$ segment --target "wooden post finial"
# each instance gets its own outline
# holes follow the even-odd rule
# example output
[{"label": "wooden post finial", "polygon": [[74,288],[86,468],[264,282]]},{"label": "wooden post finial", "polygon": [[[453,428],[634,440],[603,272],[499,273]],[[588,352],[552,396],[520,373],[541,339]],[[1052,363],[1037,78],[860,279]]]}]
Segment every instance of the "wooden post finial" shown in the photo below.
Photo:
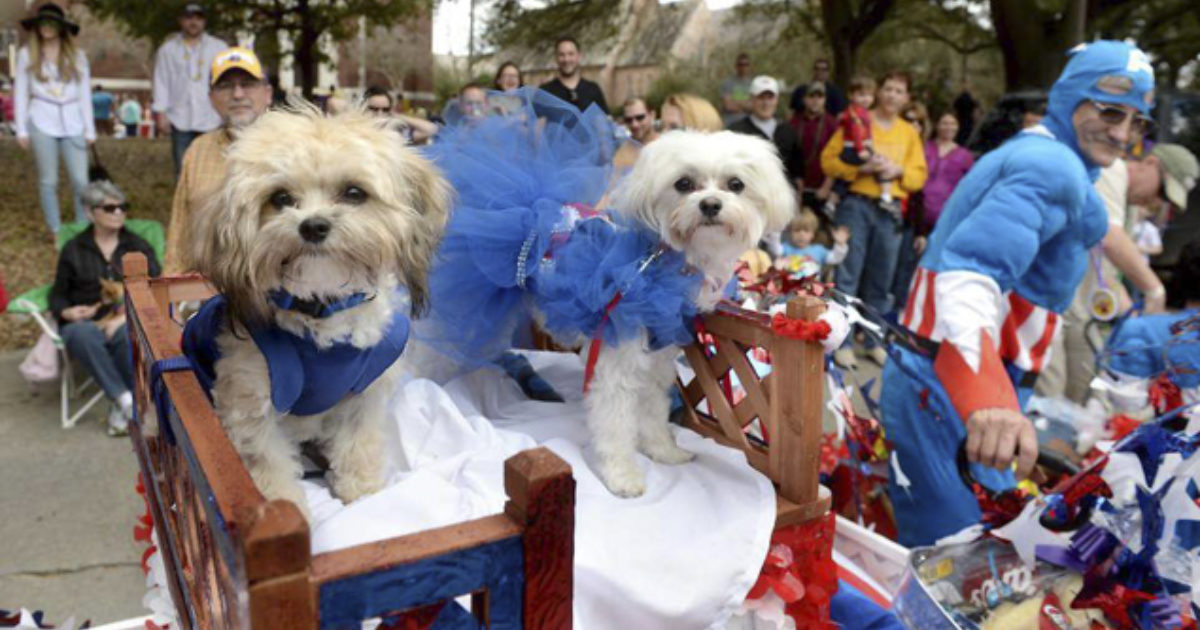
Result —
[{"label": "wooden post finial", "polygon": [[126,281],[141,279],[146,279],[149,273],[148,268],[148,262],[145,255],[139,252],[130,252],[121,257],[122,271],[122,275]]}]

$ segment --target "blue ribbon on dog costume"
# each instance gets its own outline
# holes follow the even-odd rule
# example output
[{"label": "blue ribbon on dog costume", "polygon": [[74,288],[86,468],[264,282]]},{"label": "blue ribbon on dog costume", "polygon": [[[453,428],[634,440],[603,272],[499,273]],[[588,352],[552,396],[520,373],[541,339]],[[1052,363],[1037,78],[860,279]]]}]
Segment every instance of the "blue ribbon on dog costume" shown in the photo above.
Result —
[{"label": "blue ribbon on dog costume", "polygon": [[374,295],[369,296],[361,292],[352,294],[346,297],[334,300],[314,299],[301,299],[282,289],[274,289],[268,292],[268,296],[271,302],[280,309],[292,311],[320,319],[329,317],[334,314],[354,307],[366,301],[374,299]]}]

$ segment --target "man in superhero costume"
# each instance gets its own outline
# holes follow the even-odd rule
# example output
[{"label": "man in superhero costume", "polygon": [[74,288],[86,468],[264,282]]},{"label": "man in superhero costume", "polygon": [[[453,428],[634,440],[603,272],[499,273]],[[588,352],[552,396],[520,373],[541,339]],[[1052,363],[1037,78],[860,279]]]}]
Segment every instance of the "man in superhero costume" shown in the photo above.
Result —
[{"label": "man in superhero costume", "polygon": [[1069,304],[1088,264],[1088,250],[1101,241],[1108,226],[1104,207],[1093,186],[1099,170],[1121,156],[1153,105],[1154,74],[1145,53],[1124,42],[1099,41],[1074,48],[1062,74],[1051,88],[1046,118],[979,160],[947,202],[914,278],[901,324],[916,335],[915,342],[898,347],[883,371],[882,420],[894,449],[889,488],[902,544],[923,546],[978,522],[981,515],[976,499],[957,473],[956,454],[963,441],[977,480],[998,490],[1015,484],[1011,463],[1017,461],[1017,475],[1028,475],[1036,461],[1038,446],[1033,424],[1020,411],[1046,358],[1061,313]]}]

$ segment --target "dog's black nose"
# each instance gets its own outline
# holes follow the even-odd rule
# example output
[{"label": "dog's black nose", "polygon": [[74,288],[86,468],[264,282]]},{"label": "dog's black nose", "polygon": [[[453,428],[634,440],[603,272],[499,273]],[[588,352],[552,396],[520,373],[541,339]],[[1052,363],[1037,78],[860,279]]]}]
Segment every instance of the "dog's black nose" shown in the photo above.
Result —
[{"label": "dog's black nose", "polygon": [[709,197],[700,201],[699,207],[704,217],[713,218],[721,211],[722,205],[720,200],[714,197]]},{"label": "dog's black nose", "polygon": [[326,219],[318,217],[306,219],[299,225],[299,231],[303,239],[311,243],[319,243],[325,240],[331,229],[331,223]]}]

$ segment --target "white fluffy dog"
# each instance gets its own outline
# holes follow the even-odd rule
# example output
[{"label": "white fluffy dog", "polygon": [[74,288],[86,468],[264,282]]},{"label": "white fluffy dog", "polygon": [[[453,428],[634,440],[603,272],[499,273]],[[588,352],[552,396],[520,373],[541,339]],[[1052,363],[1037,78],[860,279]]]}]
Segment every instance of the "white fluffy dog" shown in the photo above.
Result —
[{"label": "white fluffy dog", "polygon": [[[449,186],[429,162],[403,146],[394,131],[356,112],[328,118],[310,108],[267,113],[240,134],[227,152],[227,177],[198,226],[197,266],[225,297],[225,315],[209,322],[210,343],[216,348],[212,394],[218,416],[264,497],[291,500],[307,515],[299,453],[301,442],[315,440],[330,463],[332,491],[346,503],[381,488],[383,463],[381,429],[390,368],[406,337],[408,309],[419,315],[427,299],[427,273],[446,221],[450,197]],[[346,373],[341,367],[268,360],[260,344],[262,331],[307,347],[285,357],[322,361],[334,354],[365,359],[377,375],[359,378],[345,394],[336,391],[328,408],[302,416],[277,409],[276,396],[287,376],[301,379],[301,395],[308,395]],[[203,324],[189,324],[184,348],[203,334]],[[394,298],[401,283],[406,289],[408,300]]]},{"label": "white fluffy dog", "polygon": [[[637,231],[648,244],[657,244],[658,254],[639,250],[628,262],[647,283],[676,283],[662,289],[669,299],[696,300],[684,313],[656,315],[655,325],[673,317],[674,326],[681,326],[686,313],[712,311],[734,273],[739,255],[756,246],[766,231],[780,231],[795,213],[796,200],[773,145],[765,140],[729,132],[707,133],[679,131],[668,133],[643,148],[632,170],[613,193],[609,212],[624,216],[613,222]],[[612,493],[632,498],[645,491],[645,476],[635,459],[639,450],[657,462],[677,464],[691,460],[694,455],[678,447],[669,428],[670,389],[676,376],[673,361],[680,349],[660,342],[649,333],[646,322],[638,319],[623,329],[618,345],[601,344],[585,399],[597,473]],[[574,274],[561,271],[567,265],[592,270],[592,278],[609,278],[611,274],[590,267],[592,258],[572,260],[573,255],[585,256],[593,250],[566,245],[543,254],[529,249],[535,239],[532,232],[519,254],[497,256],[496,265],[515,260],[516,290],[525,292],[534,315],[565,348],[589,343],[583,353],[589,356],[596,324],[564,321],[564,314],[551,326],[550,313],[576,312],[554,308],[564,302],[593,304],[597,290],[606,302],[620,289],[580,287]],[[506,277],[511,271],[492,267],[487,275],[478,272],[479,261],[458,251],[490,250],[490,242],[472,248],[473,241],[490,238],[485,230],[459,228],[452,222],[446,243],[452,244],[451,253],[440,258],[435,269],[433,323],[446,331],[442,336],[453,339],[479,325],[460,309],[443,314],[437,277],[471,276]],[[404,356],[416,375],[442,380],[454,374],[460,359],[426,346]],[[675,272],[654,273],[655,261],[669,259],[660,270],[686,266],[689,279],[699,275],[700,293],[694,293],[695,283],[687,285],[688,295],[681,295]],[[551,213],[528,222],[541,225],[558,220],[557,211],[573,222],[575,210],[565,205],[562,210],[548,207],[530,212]],[[511,330],[487,329],[501,345],[512,339]],[[593,322],[597,314],[584,306],[579,312]],[[641,294],[650,300],[658,300],[652,286]],[[460,195],[476,194],[469,179]],[[446,167],[450,181],[456,181],[453,161]],[[675,330],[668,344],[687,336]],[[523,283],[526,270],[539,275]],[[489,213],[469,207],[458,211]],[[621,307],[610,305],[615,319]],[[490,356],[489,346],[478,355]]]},{"label": "white fluffy dog", "polygon": [[[613,211],[631,216],[658,233],[664,244],[687,255],[685,259],[706,277],[696,304],[701,312],[711,311],[722,298],[722,291],[733,276],[739,256],[756,246],[765,233],[782,230],[796,213],[796,200],[774,146],[765,140],[731,132],[708,133],[679,131],[668,133],[643,148],[632,170],[614,196]],[[679,350],[676,346],[649,352],[644,334],[641,339],[601,349],[585,403],[599,474],[610,491],[621,496],[640,496],[645,490],[645,477],[634,456],[638,450],[659,463],[676,464],[690,461],[695,455],[677,446],[669,429],[670,390],[676,377],[673,361]]]}]

